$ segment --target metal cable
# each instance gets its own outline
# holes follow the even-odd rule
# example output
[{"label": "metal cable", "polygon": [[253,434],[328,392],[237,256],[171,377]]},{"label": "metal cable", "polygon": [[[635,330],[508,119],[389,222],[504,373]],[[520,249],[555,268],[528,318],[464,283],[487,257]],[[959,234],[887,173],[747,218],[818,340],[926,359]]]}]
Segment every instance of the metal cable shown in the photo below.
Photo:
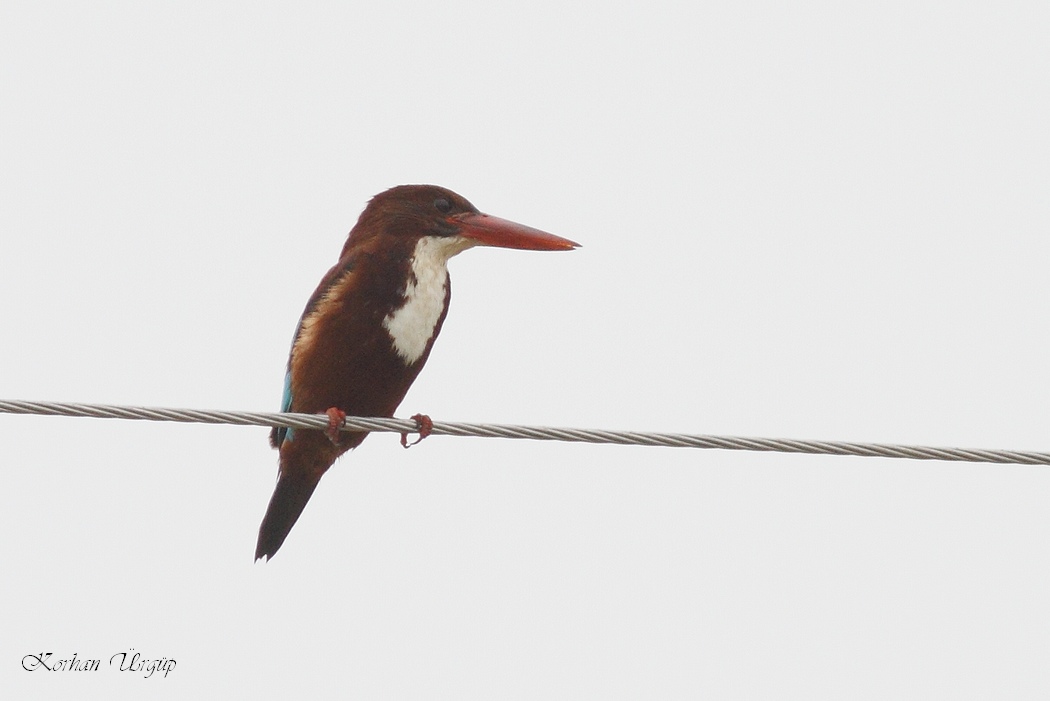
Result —
[{"label": "metal cable", "polygon": [[[1050,465],[1050,453],[1022,451],[948,448],[918,446],[683,434],[600,430],[451,422],[434,422],[432,434],[439,435],[544,440],[601,444],[634,445],[877,457],[1007,464]],[[328,416],[309,414],[197,410],[33,401],[0,400],[0,413],[124,419],[196,423],[293,427],[301,429],[325,429],[328,424]],[[343,430],[412,433],[420,429],[416,421],[391,418],[347,417]]]}]

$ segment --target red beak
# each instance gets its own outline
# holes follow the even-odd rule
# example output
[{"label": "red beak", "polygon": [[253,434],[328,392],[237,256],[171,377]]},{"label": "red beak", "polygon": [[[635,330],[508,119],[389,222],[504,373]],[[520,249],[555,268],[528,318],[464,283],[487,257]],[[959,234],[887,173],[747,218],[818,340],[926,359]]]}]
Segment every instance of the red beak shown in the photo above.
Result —
[{"label": "red beak", "polygon": [[480,213],[465,213],[451,216],[448,221],[458,227],[460,235],[475,241],[480,245],[529,250],[569,250],[579,247],[577,243],[540,230],[497,217]]}]

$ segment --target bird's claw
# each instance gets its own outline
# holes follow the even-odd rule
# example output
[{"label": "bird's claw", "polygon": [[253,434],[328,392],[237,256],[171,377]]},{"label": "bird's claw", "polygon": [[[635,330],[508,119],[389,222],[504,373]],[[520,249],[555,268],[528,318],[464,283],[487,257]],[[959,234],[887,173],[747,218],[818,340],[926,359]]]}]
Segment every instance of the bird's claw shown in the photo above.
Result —
[{"label": "bird's claw", "polygon": [[334,445],[340,445],[340,438],[341,428],[345,425],[346,413],[336,407],[332,407],[325,411],[329,419],[325,434]]},{"label": "bird's claw", "polygon": [[401,433],[401,445],[406,449],[417,444],[430,435],[433,430],[433,422],[430,417],[424,414],[417,414],[409,417],[416,422],[416,431],[418,434],[418,438],[410,444],[408,442],[408,436],[410,432],[405,432]]}]

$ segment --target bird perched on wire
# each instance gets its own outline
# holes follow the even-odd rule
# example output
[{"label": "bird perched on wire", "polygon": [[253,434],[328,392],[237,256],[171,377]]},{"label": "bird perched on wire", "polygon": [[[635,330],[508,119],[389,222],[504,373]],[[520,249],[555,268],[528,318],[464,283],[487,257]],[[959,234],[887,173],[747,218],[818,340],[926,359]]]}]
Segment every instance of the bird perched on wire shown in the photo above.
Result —
[{"label": "bird perched on wire", "polygon": [[[273,558],[297,520],[322,476],[339,456],[363,442],[366,432],[345,433],[338,430],[347,415],[391,418],[426,361],[447,313],[450,297],[448,258],[477,245],[532,250],[569,250],[579,246],[570,240],[479,212],[469,201],[452,191],[432,185],[397,186],[373,197],[349,234],[337,264],[328,271],[307,304],[294,335],[285,381],[282,412],[328,413],[330,425],[326,431],[274,427],[269,440],[280,451],[278,479],[259,532],[255,558]],[[429,420],[420,416],[421,435]]]}]

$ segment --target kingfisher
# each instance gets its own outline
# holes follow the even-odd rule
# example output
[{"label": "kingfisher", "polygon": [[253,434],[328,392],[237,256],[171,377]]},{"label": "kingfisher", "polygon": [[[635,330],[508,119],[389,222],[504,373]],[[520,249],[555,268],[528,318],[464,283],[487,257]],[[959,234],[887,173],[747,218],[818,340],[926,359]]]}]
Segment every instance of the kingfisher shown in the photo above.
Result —
[{"label": "kingfisher", "polygon": [[[346,416],[391,417],[428,358],[447,314],[451,291],[447,263],[450,258],[476,245],[531,250],[572,250],[579,244],[546,232],[483,213],[462,196],[435,185],[403,185],[386,190],[371,199],[348,236],[337,263],[328,271],[307,303],[294,335],[285,377],[282,412],[328,414],[328,430],[273,428],[269,443],[279,451],[278,479],[259,531],[255,559],[272,559],[297,521],[320,480],[339,456],[361,444],[368,432],[345,433],[339,430]],[[430,420],[420,415],[421,437]]]}]

